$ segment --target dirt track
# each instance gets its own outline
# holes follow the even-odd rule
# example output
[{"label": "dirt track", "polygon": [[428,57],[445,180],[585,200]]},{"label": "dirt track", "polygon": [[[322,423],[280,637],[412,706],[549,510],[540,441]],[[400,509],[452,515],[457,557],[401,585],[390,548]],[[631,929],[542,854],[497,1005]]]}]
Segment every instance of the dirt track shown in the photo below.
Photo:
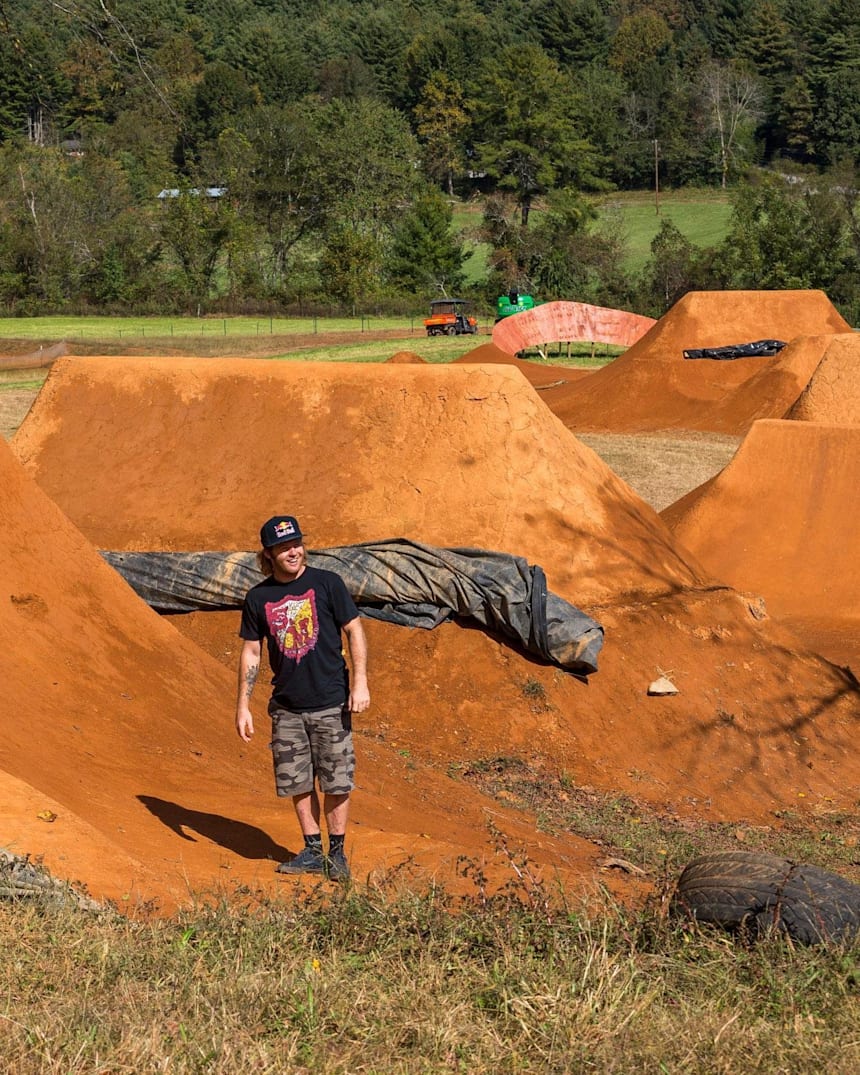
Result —
[{"label": "dirt track", "polygon": [[[618,359],[585,380],[545,391],[545,401],[573,432],[641,432],[679,429],[707,431],[742,436],[757,418],[783,418],[808,383],[830,341],[830,334],[850,332],[850,328],[822,292],[688,293],[661,321]],[[763,339],[778,339],[790,344],[774,357],[743,359],[725,362],[685,360],[684,349],[726,346]]]},{"label": "dirt track", "polygon": [[[359,732],[360,776],[352,849],[357,876],[412,857],[421,876],[450,879],[460,853],[495,860],[486,816],[582,892],[598,879],[599,850],[571,836],[562,843],[536,833],[532,821],[473,791],[450,775],[464,761],[501,754],[525,758],[578,784],[623,793],[688,817],[773,824],[776,811],[852,810],[860,777],[856,745],[860,696],[852,676],[809,652],[795,634],[763,614],[761,600],[729,590],[695,560],[653,511],[543,405],[544,393],[506,365],[298,366],[241,361],[64,360],[59,363],[9,451],[0,445],[4,579],[10,598],[0,604],[0,661],[10,712],[0,744],[0,808],[12,848],[42,855],[57,874],[85,879],[95,894],[179,902],[191,887],[275,886],[271,860],[296,847],[296,822],[273,795],[264,733],[247,749],[231,731],[237,616],[228,612],[159,619],[137,599],[95,553],[95,548],[253,548],[258,520],[276,510],[296,510],[317,547],[402,535],[433,544],[467,544],[512,551],[544,566],[551,588],[600,620],[608,633],[598,672],[586,684],[529,658],[498,638],[451,622],[429,633],[370,622],[372,707]],[[670,674],[680,694],[649,699],[645,688],[660,673]],[[47,808],[58,816],[51,825],[37,818]]]}]

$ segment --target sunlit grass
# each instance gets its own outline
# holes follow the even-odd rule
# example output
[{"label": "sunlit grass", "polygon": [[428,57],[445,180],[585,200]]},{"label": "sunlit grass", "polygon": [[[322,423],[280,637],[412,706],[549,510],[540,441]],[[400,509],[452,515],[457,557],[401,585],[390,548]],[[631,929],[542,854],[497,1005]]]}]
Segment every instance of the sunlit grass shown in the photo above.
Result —
[{"label": "sunlit grass", "polygon": [[421,331],[421,316],[380,317],[368,315],[350,318],[332,317],[281,318],[273,317],[181,317],[53,316],[0,318],[0,339],[90,340],[94,338],[140,340],[155,338],[165,339],[191,337],[241,337],[368,332],[386,330]]},{"label": "sunlit grass", "polygon": [[443,1073],[553,1075],[564,1072],[764,1073],[823,1071],[853,1075],[860,1063],[860,1037],[857,1032],[860,948],[798,948],[776,938],[748,947],[716,931],[669,919],[656,899],[637,909],[622,906],[605,892],[582,902],[534,876],[526,859],[511,859],[511,884],[488,893],[478,863],[463,863],[463,874],[473,879],[472,894],[456,899],[437,886],[405,891],[396,872],[366,886],[290,888],[275,902],[252,892],[231,904],[202,897],[175,917],[133,921],[106,910],[103,914],[27,900],[0,905],[2,1036],[5,1069],[21,1075],[85,1075],[116,1072],[239,1073],[325,1072],[331,1075],[434,1075]]},{"label": "sunlit grass", "polygon": [[620,215],[626,244],[624,266],[628,272],[639,272],[651,256],[650,244],[659,231],[662,220],[670,220],[693,245],[702,248],[716,246],[727,236],[731,210],[729,196],[725,191],[695,188],[688,190],[662,192],[656,198],[654,192],[613,193],[601,199],[600,210],[601,216]]}]

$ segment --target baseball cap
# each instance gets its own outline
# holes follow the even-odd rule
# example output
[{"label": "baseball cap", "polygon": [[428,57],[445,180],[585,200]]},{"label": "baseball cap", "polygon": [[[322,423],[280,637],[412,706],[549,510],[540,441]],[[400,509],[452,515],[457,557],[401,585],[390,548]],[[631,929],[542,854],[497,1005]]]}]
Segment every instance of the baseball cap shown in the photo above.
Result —
[{"label": "baseball cap", "polygon": [[301,540],[303,536],[298,522],[295,517],[286,515],[273,517],[263,524],[260,533],[261,544],[265,548],[270,548],[280,543],[296,540]]}]

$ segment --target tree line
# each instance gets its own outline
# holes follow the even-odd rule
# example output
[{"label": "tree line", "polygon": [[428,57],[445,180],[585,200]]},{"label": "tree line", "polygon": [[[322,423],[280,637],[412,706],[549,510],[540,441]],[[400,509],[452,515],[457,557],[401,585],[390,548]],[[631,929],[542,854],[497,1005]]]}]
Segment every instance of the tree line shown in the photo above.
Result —
[{"label": "tree line", "polygon": [[[469,239],[451,226],[451,202],[479,194],[486,211],[470,239],[490,244],[489,273],[475,297],[519,286],[539,294],[656,310],[687,286],[820,286],[856,317],[860,250],[855,191],[860,139],[860,0],[382,0],[375,2],[265,0],[0,0],[0,308],[20,314],[76,308],[165,311],[395,304],[461,289]],[[664,224],[644,274],[634,279],[624,271],[623,237],[596,217],[595,203],[610,190],[647,188],[714,185],[733,191],[734,209],[730,239],[717,250],[700,252]]]}]

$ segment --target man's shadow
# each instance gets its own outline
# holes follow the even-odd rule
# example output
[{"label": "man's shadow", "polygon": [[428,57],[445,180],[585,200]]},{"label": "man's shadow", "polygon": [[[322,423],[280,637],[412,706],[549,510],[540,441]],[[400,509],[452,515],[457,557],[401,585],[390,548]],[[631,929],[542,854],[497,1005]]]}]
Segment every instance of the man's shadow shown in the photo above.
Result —
[{"label": "man's shadow", "polygon": [[291,859],[295,853],[273,841],[269,835],[260,828],[216,814],[193,810],[175,803],[147,795],[139,795],[138,799],[154,815],[181,838],[196,843],[195,837],[184,830],[188,829],[247,859],[269,859],[279,862]]}]

